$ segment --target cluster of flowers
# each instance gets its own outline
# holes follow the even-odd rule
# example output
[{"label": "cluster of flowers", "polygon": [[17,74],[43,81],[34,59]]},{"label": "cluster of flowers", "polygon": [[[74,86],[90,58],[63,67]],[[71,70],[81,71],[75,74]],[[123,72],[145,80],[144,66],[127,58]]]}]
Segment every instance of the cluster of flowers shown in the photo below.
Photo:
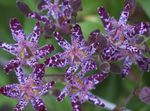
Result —
[{"label": "cluster of flowers", "polygon": [[[41,0],[38,6],[40,13],[35,12],[31,11],[29,7],[25,3],[21,2],[16,2],[20,10],[25,13],[27,17],[37,20],[37,22],[34,28],[32,33],[27,36],[24,32],[22,27],[19,21],[15,18],[10,20],[10,27],[13,38],[16,42],[15,44],[9,44],[2,42],[0,44],[0,48],[16,56],[16,58],[10,61],[4,68],[7,73],[14,70],[16,74],[19,84],[12,84],[0,87],[0,93],[6,96],[13,98],[17,98],[18,102],[13,111],[19,111],[23,110],[26,105],[31,102],[36,111],[45,111],[47,110],[41,96],[49,91],[54,85],[56,81],[50,81],[47,83],[43,82],[45,71],[45,67],[56,67],[63,68],[69,66],[64,74],[64,80],[66,84],[65,88],[61,92],[57,99],[58,101],[62,101],[65,97],[69,95],[71,100],[73,111],[81,111],[81,104],[87,100],[92,103],[99,106],[105,107],[105,105],[100,98],[92,94],[89,90],[94,89],[97,84],[101,82],[107,77],[109,72],[110,72],[109,67],[105,68],[98,73],[87,76],[84,75],[89,71],[97,69],[97,65],[92,55],[96,53],[102,57],[104,63],[108,63],[112,61],[123,61],[123,66],[121,74],[124,77],[129,74],[129,71],[133,63],[138,64],[143,71],[147,71],[150,63],[150,59],[143,54],[147,51],[145,45],[137,42],[141,38],[136,35],[144,35],[150,29],[150,24],[146,22],[142,22],[136,25],[132,25],[126,24],[129,16],[130,5],[126,3],[124,8],[118,21],[110,17],[106,10],[102,7],[98,8],[98,12],[105,29],[105,33],[101,34],[98,30],[91,32],[89,39],[87,42],[84,39],[81,28],[77,23],[72,23],[74,16],[74,20],[75,19],[80,8],[81,0],[63,0],[60,2],[59,0],[55,0],[52,3],[51,0]],[[42,47],[38,47],[38,44],[41,33],[45,33],[47,37],[54,35],[57,42],[62,47],[64,51],[56,54],[48,58],[42,64],[38,61],[46,56],[54,50],[54,46],[47,44]],[[29,75],[24,73],[22,69],[23,65],[29,65],[32,69],[32,73]],[[66,34],[71,35],[71,44],[62,37],[62,33]],[[47,11],[46,15],[41,13]],[[43,26],[39,26],[42,22]],[[101,42],[105,41],[105,43]]]}]

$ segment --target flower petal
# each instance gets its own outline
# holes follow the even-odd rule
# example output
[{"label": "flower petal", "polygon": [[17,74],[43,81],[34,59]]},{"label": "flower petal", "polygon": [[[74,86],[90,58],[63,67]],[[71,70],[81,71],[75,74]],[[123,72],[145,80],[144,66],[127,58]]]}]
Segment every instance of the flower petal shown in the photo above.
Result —
[{"label": "flower petal", "polygon": [[42,58],[50,53],[54,50],[54,47],[52,45],[48,44],[44,46],[40,48],[40,49],[36,51],[36,55],[38,58]]},{"label": "flower petal", "polygon": [[63,0],[62,3],[62,7],[63,15],[65,16],[66,20],[65,20],[68,24],[70,22],[71,18],[71,11],[70,0]]},{"label": "flower petal", "polygon": [[101,99],[98,97],[90,93],[88,93],[88,100],[92,103],[99,106],[104,107],[105,105],[106,104],[102,103]]},{"label": "flower petal", "polygon": [[57,98],[57,101],[61,101],[69,94],[70,90],[70,86],[68,85],[66,86],[65,86],[63,90],[61,92]]},{"label": "flower petal", "polygon": [[125,25],[127,21],[129,16],[130,7],[131,6],[127,3],[124,8],[119,19],[119,23],[122,23],[120,24]]},{"label": "flower petal", "polygon": [[99,45],[99,43],[97,42],[93,43],[86,49],[86,51],[88,56],[90,56],[95,53]]},{"label": "flower petal", "polygon": [[59,32],[55,32],[54,35],[59,45],[65,50],[71,49],[70,48],[71,46],[70,45],[60,34]]},{"label": "flower petal", "polygon": [[70,74],[74,73],[78,70],[79,66],[78,64],[75,64],[71,66],[66,70],[66,74]]},{"label": "flower petal", "polygon": [[100,72],[102,73],[95,74],[90,76],[86,78],[85,79],[86,84],[91,83],[96,85],[97,84],[103,81],[108,75],[106,73]]},{"label": "flower petal", "polygon": [[14,59],[10,61],[9,62],[7,65],[6,64],[4,68],[5,72],[9,72],[17,68],[20,64],[20,60],[16,59]]},{"label": "flower petal", "polygon": [[119,52],[116,47],[112,46],[107,46],[109,47],[106,47],[103,49],[102,56],[104,60],[108,61],[115,60],[119,58],[118,55],[119,57]]},{"label": "flower petal", "polygon": [[106,32],[107,32],[111,31],[112,27],[111,18],[110,18],[108,13],[104,7],[100,7],[99,9],[98,7],[98,12],[100,17],[102,21]]},{"label": "flower petal", "polygon": [[38,5],[38,9],[42,11],[47,10],[48,10],[48,5],[50,2],[50,0],[40,0],[40,3]]},{"label": "flower petal", "polygon": [[10,27],[12,34],[13,37],[16,42],[17,42],[21,41],[25,39],[25,34],[19,21],[17,20],[19,19],[14,18],[10,20]]},{"label": "flower petal", "polygon": [[134,45],[126,44],[121,46],[123,47],[122,48],[126,49],[127,50],[131,53],[139,54],[140,53],[140,49],[139,51],[138,47],[132,46]]},{"label": "flower petal", "polygon": [[17,104],[14,109],[14,111],[22,111],[25,107],[26,105],[27,107],[28,102],[23,98],[21,98]]},{"label": "flower petal", "polygon": [[91,70],[95,70],[97,67],[95,62],[91,59],[87,60],[86,61],[81,63],[82,70],[78,73],[78,75],[79,77],[83,77],[85,73]]},{"label": "flower petal", "polygon": [[37,45],[40,37],[41,32],[40,23],[41,22],[37,22],[35,26],[31,36],[30,41],[36,43]]},{"label": "flower petal", "polygon": [[18,87],[18,84],[12,84],[8,85],[5,86],[1,87],[0,88],[0,93],[6,96],[13,98],[19,98],[21,95],[21,93]]},{"label": "flower petal", "polygon": [[136,61],[140,68],[144,71],[148,71],[150,63],[150,59],[143,56],[138,56],[136,59]]},{"label": "flower petal", "polygon": [[17,45],[15,44],[10,44],[4,43],[0,43],[0,48],[1,48],[6,51],[14,55],[17,55]]},{"label": "flower petal", "polygon": [[31,99],[31,102],[33,106],[36,111],[47,111],[47,107],[46,109],[44,101],[39,97],[36,97],[36,98]]},{"label": "flower petal", "polygon": [[45,68],[44,64],[36,64],[34,67],[32,74],[30,75],[37,83],[38,84],[42,82],[45,72]]},{"label": "flower petal", "polygon": [[78,45],[78,47],[80,47],[84,45],[85,43],[84,39],[81,28],[78,24],[75,24],[72,29],[72,45]]},{"label": "flower petal", "polygon": [[31,58],[26,61],[28,65],[34,67],[34,65],[38,63],[38,62],[37,58],[33,57]]},{"label": "flower petal", "polygon": [[40,95],[42,95],[46,93],[52,88],[55,83],[56,82],[52,81],[50,82],[49,82],[42,86],[42,89],[40,91]]},{"label": "flower petal", "polygon": [[129,74],[129,72],[131,68],[132,63],[133,63],[131,59],[129,57],[125,57],[127,58],[124,60],[122,71],[122,76],[124,77]]},{"label": "flower petal", "polygon": [[47,18],[49,17],[39,15],[39,14],[35,12],[32,12],[28,14],[28,17],[35,19],[36,19],[45,23],[47,23],[51,21]]},{"label": "flower petal", "polygon": [[27,75],[24,73],[23,72],[22,68],[20,66],[15,69],[15,70],[17,77],[17,78],[19,82],[19,83],[23,84],[27,79]]},{"label": "flower petal", "polygon": [[147,32],[148,32],[148,31],[150,28],[150,24],[147,22],[142,22],[136,25],[131,29],[130,28],[128,32],[127,30],[127,35],[132,38],[133,37],[138,34],[141,35],[142,35]]},{"label": "flower petal", "polygon": [[67,64],[67,59],[63,59],[61,55],[62,54],[57,54],[47,59],[45,62],[46,67],[65,67]]},{"label": "flower petal", "polygon": [[71,102],[73,110],[74,111],[82,111],[81,107],[81,103],[79,97],[77,96],[71,96]]}]

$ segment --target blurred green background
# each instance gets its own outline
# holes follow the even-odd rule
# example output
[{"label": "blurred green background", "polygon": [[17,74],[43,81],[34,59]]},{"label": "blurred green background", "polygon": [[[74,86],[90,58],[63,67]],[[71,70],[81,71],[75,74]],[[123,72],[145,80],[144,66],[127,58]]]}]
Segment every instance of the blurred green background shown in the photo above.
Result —
[{"label": "blurred green background", "polygon": [[[98,7],[103,5],[107,9],[111,16],[113,16],[118,19],[118,18],[123,7],[123,0],[82,0],[82,9],[83,9],[78,15],[78,19],[80,25],[81,25],[86,41],[88,38],[88,36],[90,32],[98,28],[99,29],[103,32],[103,26],[100,20],[98,15],[97,10]],[[121,77],[114,74],[111,74],[103,83],[98,85],[96,89],[92,91],[95,95],[102,97],[102,98],[119,105],[123,104],[125,100],[129,95],[135,86],[135,78],[138,78],[141,74],[137,71],[133,72],[136,73],[135,77],[130,77],[123,79],[121,79]],[[15,43],[15,42],[12,38],[12,36],[9,27],[9,20],[14,17],[18,18],[22,24],[27,35],[28,34],[33,31],[32,30],[34,26],[35,22],[36,21],[26,18],[20,11],[16,6],[16,1],[14,0],[0,0],[0,41],[6,42],[9,43]],[[14,56],[0,49],[0,86],[5,86],[3,85],[15,83],[17,82],[14,72],[12,72],[8,75],[4,72],[3,67],[7,62],[8,61],[15,57]],[[137,3],[138,4],[137,11],[129,20],[130,23],[136,23],[142,21],[150,21],[150,0],[138,0]],[[63,101],[65,102],[58,103],[57,104],[55,96],[48,94],[43,97],[48,108],[48,111],[71,111],[71,105],[68,97]],[[150,106],[143,103],[138,99],[135,95],[127,105],[127,108],[133,111],[150,111]],[[16,100],[0,95],[0,111],[12,111],[14,106],[16,105],[17,100]],[[108,111],[105,109],[103,109],[91,104],[87,102],[82,105],[84,111]],[[42,38],[40,41],[40,46],[44,45],[46,43],[51,43],[55,46],[57,50],[52,53],[51,55],[59,51],[60,50],[54,39],[50,39],[52,40]],[[142,86],[150,86],[150,73],[145,73],[141,83]],[[36,10],[37,6],[38,0],[21,0],[28,4],[32,10]],[[62,69],[52,68],[48,68],[46,72],[47,74],[51,74],[62,73],[65,71]],[[58,82],[56,85],[55,89],[61,90],[64,86],[65,85],[58,80]],[[29,104],[25,109],[25,111],[33,111],[31,104]],[[133,68],[138,69],[134,65]],[[47,81],[51,78],[47,78],[46,81]],[[27,72],[31,72],[30,70]]]}]

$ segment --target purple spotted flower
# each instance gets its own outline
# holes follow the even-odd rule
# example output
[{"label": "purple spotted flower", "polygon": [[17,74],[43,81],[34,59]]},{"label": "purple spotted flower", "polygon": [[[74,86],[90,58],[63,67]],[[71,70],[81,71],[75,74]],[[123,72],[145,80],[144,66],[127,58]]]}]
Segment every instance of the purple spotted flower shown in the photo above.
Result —
[{"label": "purple spotted flower", "polygon": [[16,18],[12,18],[10,22],[10,27],[12,34],[13,38],[16,42],[15,44],[11,44],[3,43],[0,44],[0,48],[1,48],[10,53],[16,56],[16,58],[10,61],[5,67],[5,71],[7,72],[11,71],[17,67],[21,65],[27,65],[34,66],[38,61],[38,59],[40,59],[47,55],[54,50],[54,48],[53,46],[48,44],[44,46],[39,48],[38,46],[38,42],[40,37],[41,30],[40,29],[40,24],[41,23],[37,22],[32,33],[27,36],[25,34],[20,23],[19,22]]},{"label": "purple spotted flower", "polygon": [[118,21],[113,18],[109,17],[109,15],[106,10],[102,7],[99,8],[98,11],[101,19],[103,23],[105,29],[105,33],[104,35],[107,40],[107,47],[105,48],[104,49],[102,53],[103,58],[108,61],[121,59],[119,60],[124,60],[123,68],[122,72],[123,76],[127,75],[128,74],[132,64],[135,63],[139,65],[142,70],[146,71],[148,70],[149,60],[148,58],[143,55],[143,53],[145,50],[145,49],[142,44],[137,44],[137,42],[136,42],[138,38],[137,35],[142,36],[140,35],[144,35],[147,32],[150,27],[150,24],[147,22],[142,22],[134,26],[127,24],[127,22],[129,15],[130,6],[127,2],[124,8]]},{"label": "purple spotted flower", "polygon": [[103,102],[100,101],[102,100],[98,97],[92,94],[89,90],[91,90],[95,88],[95,85],[103,81],[107,76],[107,74],[105,73],[97,73],[99,74],[95,74],[88,77],[80,78],[80,76],[74,75],[70,75],[70,79],[67,79],[70,81],[66,81],[66,85],[67,84],[63,90],[61,92],[57,99],[58,101],[62,101],[68,94],[70,97],[73,110],[74,111],[82,111],[81,106],[82,103],[86,101],[88,101],[98,106],[104,107],[105,106]]},{"label": "purple spotted flower", "polygon": [[73,27],[72,32],[71,44],[69,43],[57,32],[55,34],[56,39],[58,43],[64,50],[64,52],[63,53],[59,53],[49,58],[45,61],[45,65],[48,67],[64,67],[69,64],[71,66],[67,69],[66,73],[70,74],[77,71],[80,66],[82,69],[80,73],[82,75],[80,76],[84,76],[82,74],[86,73],[87,71],[96,69],[96,65],[92,57],[92,54],[94,54],[96,50],[97,44],[98,43],[94,43],[89,46],[86,45],[84,39],[80,26],[77,24],[76,23]]},{"label": "purple spotted flower", "polygon": [[48,92],[48,90],[52,88],[55,82],[53,81],[49,82],[45,84],[43,84],[43,79],[45,71],[44,69],[44,65],[42,64],[36,64],[34,69],[33,70],[32,74],[28,75],[23,73],[22,69],[19,66],[16,70],[16,74],[18,78],[19,84],[12,84],[1,87],[0,88],[0,93],[6,96],[13,98],[18,99],[18,102],[15,108],[14,107],[14,111],[22,111],[27,105],[30,101],[32,104],[32,105],[36,111],[47,111],[46,107],[45,106],[44,102],[41,97],[44,94]]},{"label": "purple spotted flower", "polygon": [[[35,19],[44,23],[44,30],[47,35],[48,35],[49,31],[50,32],[52,33],[55,28],[59,29],[61,31],[66,33],[70,33],[70,29],[71,13],[71,5],[70,0],[62,0],[61,2],[58,0],[54,0],[54,2],[53,2],[50,0],[41,0],[38,6],[38,8],[40,11],[40,13],[35,12],[31,11],[28,11],[28,14],[25,13],[27,13],[25,9],[24,13],[29,17]],[[42,14],[42,12],[45,12],[46,10],[46,14]],[[22,7],[20,6],[19,7],[22,11]],[[25,4],[23,3],[21,3],[21,4]],[[18,6],[20,3],[20,1],[19,3]],[[29,6],[25,6],[27,7]],[[29,8],[25,8],[27,9]]]}]

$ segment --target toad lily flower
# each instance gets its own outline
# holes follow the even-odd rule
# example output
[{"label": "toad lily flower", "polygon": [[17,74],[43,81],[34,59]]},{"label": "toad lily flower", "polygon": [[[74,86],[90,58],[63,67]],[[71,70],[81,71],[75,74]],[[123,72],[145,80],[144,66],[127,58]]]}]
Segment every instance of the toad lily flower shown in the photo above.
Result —
[{"label": "toad lily flower", "polygon": [[16,74],[18,77],[19,84],[12,84],[1,87],[0,88],[0,93],[4,95],[9,97],[18,99],[18,102],[15,108],[14,107],[14,111],[19,111],[23,110],[28,103],[31,102],[33,106],[36,111],[45,111],[47,110],[43,101],[41,97],[43,94],[47,93],[49,89],[51,89],[55,82],[53,81],[49,82],[45,84],[43,84],[43,79],[45,71],[44,70],[44,65],[42,64],[36,64],[34,69],[32,73],[33,74],[28,75],[23,73],[22,69],[19,66],[16,70]]},{"label": "toad lily flower", "polygon": [[59,19],[60,17],[64,17],[65,20],[65,18],[69,20],[71,19],[71,11],[70,13],[71,9],[70,11],[71,6],[70,8],[70,4],[69,0],[62,0],[62,2],[63,3],[59,4],[59,0],[54,0],[54,2],[53,4],[51,0],[42,0],[38,7],[39,10],[44,11],[44,10],[48,11],[47,14],[47,16],[51,16],[55,19]]},{"label": "toad lily flower", "polygon": [[103,81],[107,76],[107,74],[105,73],[97,73],[99,74],[95,74],[88,77],[82,78],[82,79],[78,77],[80,75],[76,76],[78,75],[71,75],[71,76],[69,81],[66,81],[67,85],[65,87],[61,92],[57,99],[58,101],[62,101],[68,94],[70,97],[73,110],[74,111],[82,111],[81,108],[81,104],[86,101],[88,100],[90,102],[96,105],[103,107],[105,106],[104,103],[102,103],[100,98],[94,95],[90,92],[88,91],[95,88],[94,86],[99,83]]},{"label": "toad lily flower", "polygon": [[5,67],[5,71],[7,72],[12,71],[12,70],[20,65],[27,65],[34,66],[38,61],[38,59],[40,59],[47,55],[54,50],[54,48],[53,46],[48,44],[40,48],[38,48],[38,43],[40,36],[41,31],[40,28],[40,24],[41,23],[37,22],[32,33],[28,36],[26,36],[23,30],[21,25],[17,19],[15,18],[10,20],[10,27],[12,34],[13,38],[16,42],[15,44],[11,44],[3,43],[0,44],[0,48],[1,48],[10,53],[16,56],[16,59],[10,61]]},{"label": "toad lily flower", "polygon": [[70,24],[69,24],[71,20],[71,8],[70,4],[71,5],[69,0],[62,0],[61,4],[59,4],[59,0],[54,0],[54,2],[53,4],[51,0],[41,0],[40,5],[39,3],[38,8],[41,12],[46,11],[47,11],[47,14],[46,15],[35,12],[30,12],[28,13],[28,17],[35,19],[39,20],[37,21],[41,21],[45,24],[44,27],[45,31],[46,31],[50,32],[47,30],[54,30],[56,28],[60,29],[60,31],[63,30],[62,32],[70,33]]},{"label": "toad lily flower", "polygon": [[150,27],[150,24],[147,22],[142,22],[134,26],[127,24],[126,25],[129,16],[129,12],[130,6],[127,2],[123,10],[119,19],[119,21],[117,21],[113,18],[109,17],[109,15],[106,10],[102,7],[101,6],[98,10],[99,14],[104,26],[105,30],[105,36],[107,40],[108,44],[108,46],[103,50],[102,55],[104,59],[109,61],[111,60],[124,59],[123,71],[122,72],[123,76],[127,75],[128,74],[132,64],[135,63],[139,65],[144,71],[147,71],[149,62],[148,58],[144,57],[145,56],[141,53],[146,49],[143,49],[143,47],[137,44],[136,45],[137,36],[135,35],[143,35],[147,32]]},{"label": "toad lily flower", "polygon": [[72,31],[72,35],[71,42],[73,44],[70,44],[65,40],[63,38],[57,31],[55,34],[55,36],[58,43],[64,50],[64,52],[63,53],[59,53],[49,58],[45,61],[45,65],[48,67],[65,67],[68,63],[70,66],[66,72],[66,73],[70,74],[77,71],[80,66],[82,67],[81,73],[80,71],[81,76],[83,76],[82,74],[87,72],[87,71],[96,69],[96,65],[94,61],[93,62],[92,54],[94,54],[96,50],[97,44],[98,43],[94,43],[89,46],[86,45],[82,33],[80,26],[77,24],[76,23],[73,27]]}]

